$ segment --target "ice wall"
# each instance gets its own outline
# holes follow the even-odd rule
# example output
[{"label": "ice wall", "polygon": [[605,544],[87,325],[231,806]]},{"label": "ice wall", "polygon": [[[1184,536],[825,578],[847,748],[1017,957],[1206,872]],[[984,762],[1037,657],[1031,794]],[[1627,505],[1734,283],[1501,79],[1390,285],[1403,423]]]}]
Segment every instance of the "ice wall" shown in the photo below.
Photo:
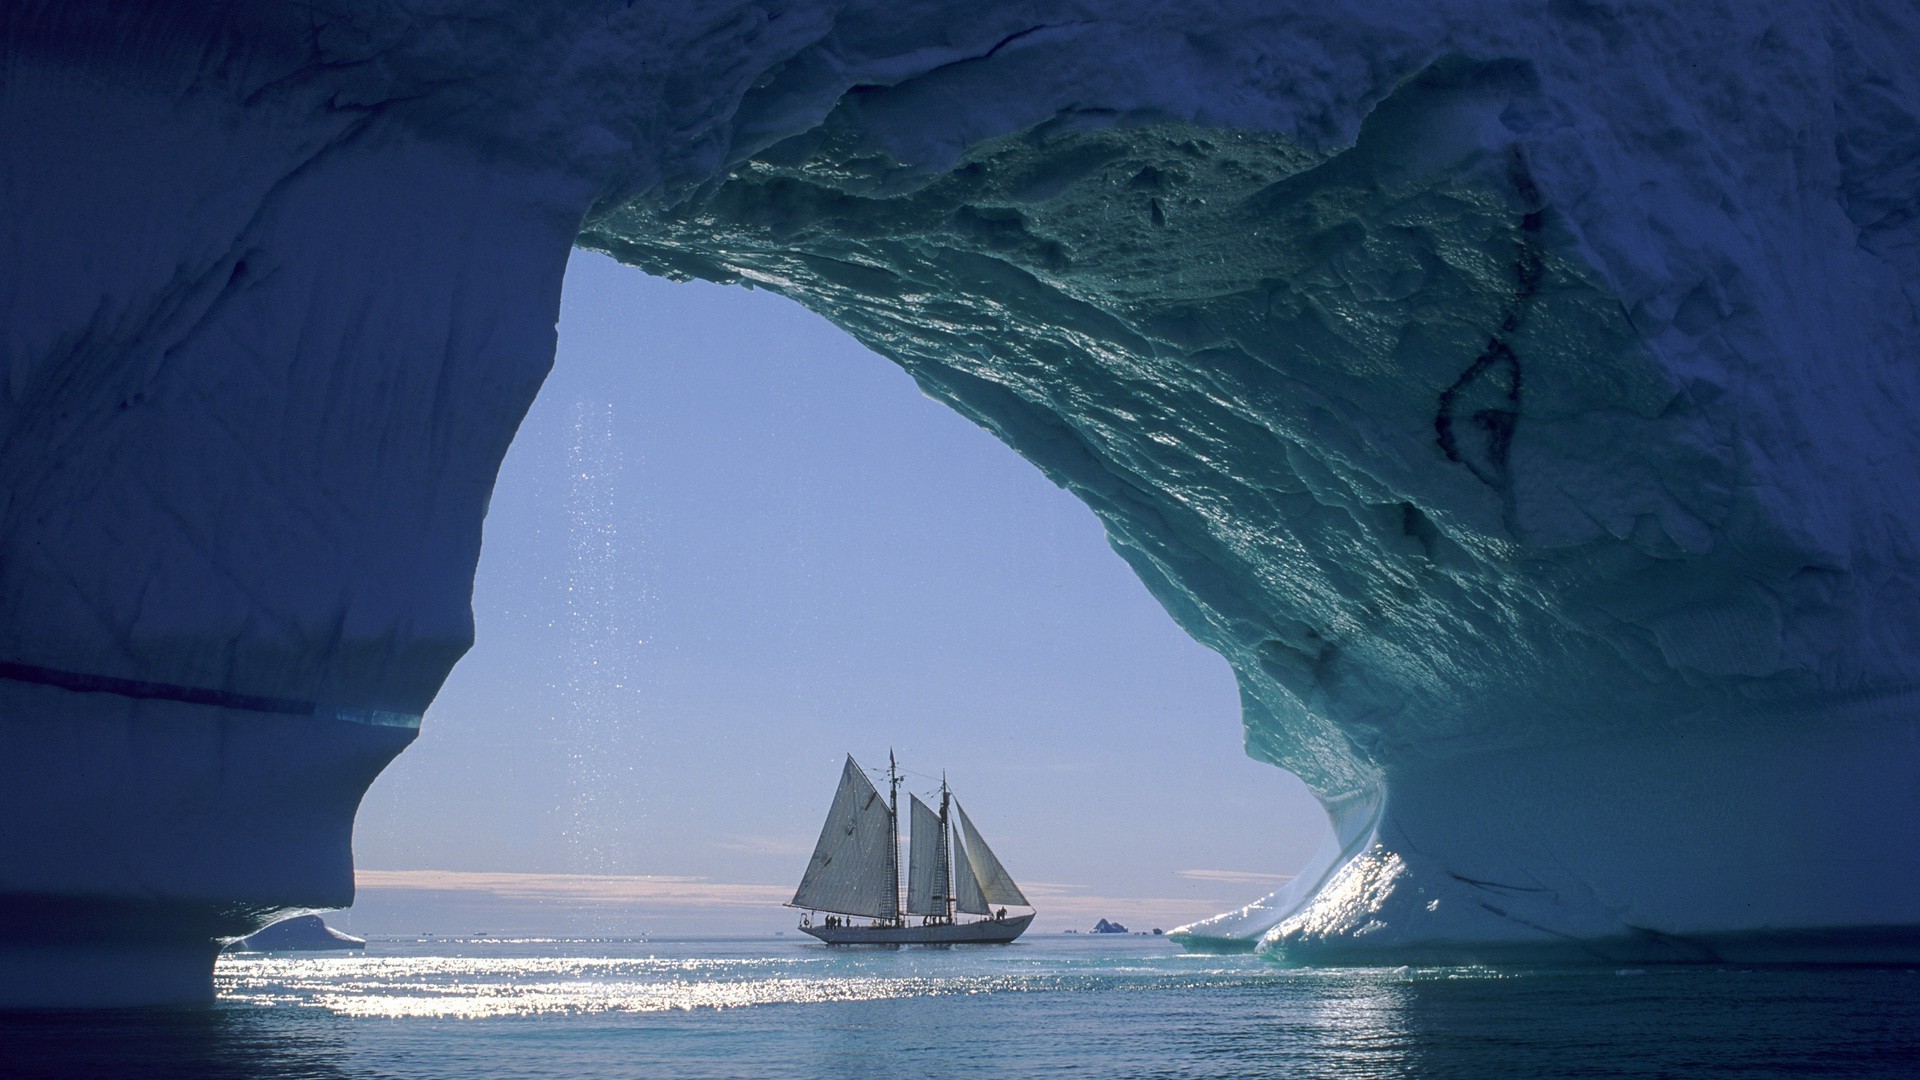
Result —
[{"label": "ice wall", "polygon": [[416,731],[419,715],[471,638],[470,589],[492,474],[551,360],[560,278],[589,185],[562,172],[411,131],[349,65],[314,71],[304,23],[167,5],[10,5],[0,24],[0,208],[0,367],[0,822],[0,1004],[110,1004],[207,998],[215,939],[247,934],[282,914],[351,902],[351,816],[367,784]]},{"label": "ice wall", "polygon": [[[204,943],[280,912],[344,899],[352,805],[464,649],[478,529],[498,457],[550,361],[558,280],[573,238],[651,271],[771,287],[826,313],[1087,500],[1168,610],[1239,672],[1251,754],[1300,772],[1327,802],[1341,840],[1298,892],[1187,932],[1191,942],[1268,942],[1288,957],[1887,957],[1913,950],[1920,868],[1906,838],[1917,816],[1915,500],[1920,156],[1920,20],[1901,4],[1847,5],[1411,2],[509,4],[499,0],[234,5],[85,1],[14,4],[0,17],[0,262],[6,392],[0,399],[0,707],[9,741],[0,902],[16,967],[85,951],[125,986],[183,956],[131,1000],[201,994]],[[93,746],[146,779],[74,765]],[[310,756],[325,783],[273,793]],[[84,810],[92,847],[60,844]]]}]

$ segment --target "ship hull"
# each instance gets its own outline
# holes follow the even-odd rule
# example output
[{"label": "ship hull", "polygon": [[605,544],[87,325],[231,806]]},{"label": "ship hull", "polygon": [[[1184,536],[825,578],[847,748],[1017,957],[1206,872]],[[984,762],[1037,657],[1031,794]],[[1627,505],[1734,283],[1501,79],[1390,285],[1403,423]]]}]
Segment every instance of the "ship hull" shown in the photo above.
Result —
[{"label": "ship hull", "polygon": [[1011,942],[1026,930],[1034,918],[1032,913],[1012,918],[981,920],[977,922],[896,927],[803,925],[798,929],[831,945],[925,945],[948,944],[1002,944]]}]

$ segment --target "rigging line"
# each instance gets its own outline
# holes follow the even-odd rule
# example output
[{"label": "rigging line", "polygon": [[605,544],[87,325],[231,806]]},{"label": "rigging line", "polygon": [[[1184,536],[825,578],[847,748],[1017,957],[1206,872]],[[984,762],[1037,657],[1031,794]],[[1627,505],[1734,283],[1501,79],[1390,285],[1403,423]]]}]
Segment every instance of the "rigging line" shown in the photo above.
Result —
[{"label": "rigging line", "polygon": [[[941,782],[943,778],[903,767],[896,767],[899,773],[913,775],[937,783]],[[887,770],[863,767],[863,771],[870,773],[877,777],[886,776]]]},{"label": "rigging line", "polygon": [[[944,777],[940,777],[910,769],[896,766],[897,772],[914,776],[944,785],[946,781]],[[871,774],[876,780],[887,775],[887,770],[860,766],[863,772]],[[936,787],[927,790],[924,794],[929,801],[936,796],[940,788]],[[910,793],[918,795],[923,793],[909,788]]]}]

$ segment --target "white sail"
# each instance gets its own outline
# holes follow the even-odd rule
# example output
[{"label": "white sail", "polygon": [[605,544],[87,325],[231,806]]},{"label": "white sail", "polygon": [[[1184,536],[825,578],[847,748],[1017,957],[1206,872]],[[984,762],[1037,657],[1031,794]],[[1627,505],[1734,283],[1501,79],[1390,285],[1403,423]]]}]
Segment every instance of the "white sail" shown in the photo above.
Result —
[{"label": "white sail", "polygon": [[959,825],[955,824],[953,842],[956,889],[956,911],[967,914],[986,915],[991,913],[967,852],[958,835]]},{"label": "white sail", "polygon": [[952,804],[965,840],[966,860],[978,882],[981,893],[987,904],[1009,904],[1032,906],[981,837],[956,799]]},{"label": "white sail", "polygon": [[945,860],[941,842],[942,827],[938,815],[917,797],[910,795],[911,817],[911,830],[906,910],[909,915],[947,915]]},{"label": "white sail", "polygon": [[890,920],[898,916],[897,888],[891,865],[892,823],[889,806],[850,755],[809,865],[789,906]]}]

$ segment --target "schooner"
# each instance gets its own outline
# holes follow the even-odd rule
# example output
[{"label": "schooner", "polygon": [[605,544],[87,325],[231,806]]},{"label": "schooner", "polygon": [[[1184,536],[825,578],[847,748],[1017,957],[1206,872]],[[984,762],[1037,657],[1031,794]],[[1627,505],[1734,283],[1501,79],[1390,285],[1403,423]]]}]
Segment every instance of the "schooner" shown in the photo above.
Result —
[{"label": "schooner", "polygon": [[[898,790],[902,779],[890,753],[888,775],[891,791],[885,800],[850,754],[812,857],[789,906],[809,911],[798,929],[829,944],[1011,943],[1035,918],[1031,906],[942,780],[938,812],[910,792],[911,829],[905,908],[900,905]],[[1027,913],[1009,917],[1004,904],[1030,908]],[[956,914],[986,916],[971,922],[957,922]],[[848,916],[868,920],[859,926]]]}]

